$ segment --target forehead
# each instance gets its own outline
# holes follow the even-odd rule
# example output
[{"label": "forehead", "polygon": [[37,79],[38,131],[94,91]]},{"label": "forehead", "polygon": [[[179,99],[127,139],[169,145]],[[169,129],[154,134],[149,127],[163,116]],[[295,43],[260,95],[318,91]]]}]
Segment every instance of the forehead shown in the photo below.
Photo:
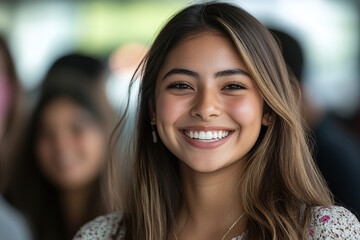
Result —
[{"label": "forehead", "polygon": [[231,40],[227,37],[219,33],[207,31],[206,32],[198,33],[187,37],[183,40],[173,49],[169,52],[160,71],[159,76],[161,76],[165,71],[175,67],[182,67],[197,71],[211,71],[215,72],[230,68],[239,68],[246,69],[242,61],[238,51]]},{"label": "forehead", "polygon": [[67,119],[71,119],[76,118],[79,114],[87,112],[82,108],[82,107],[66,97],[60,97],[51,101],[47,104],[44,107],[41,113],[41,119],[42,121],[51,122],[57,122],[61,120]]}]

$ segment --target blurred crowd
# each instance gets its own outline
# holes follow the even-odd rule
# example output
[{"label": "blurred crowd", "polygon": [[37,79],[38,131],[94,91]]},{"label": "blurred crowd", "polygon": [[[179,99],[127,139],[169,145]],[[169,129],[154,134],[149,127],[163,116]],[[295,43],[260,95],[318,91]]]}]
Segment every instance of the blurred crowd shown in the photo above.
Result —
[{"label": "blurred crowd", "polygon": [[[146,47],[131,45],[118,50],[107,60],[79,53],[70,53],[55,60],[37,89],[31,92],[25,92],[18,79],[11,53],[3,36],[0,39],[0,221],[0,239],[71,239],[80,226],[97,216],[106,213],[106,202],[101,196],[102,187],[105,183],[107,159],[112,155],[109,149],[109,138],[128,96],[126,91],[129,81],[139,62],[146,52]],[[304,117],[311,129],[310,133],[314,143],[314,158],[334,195],[337,203],[351,209],[359,218],[360,210],[360,108],[347,118],[319,108],[310,101],[304,88],[303,94]],[[274,37],[278,40],[291,73],[301,82],[305,64],[302,47],[296,39],[289,34],[278,29],[271,29]],[[119,89],[119,95],[106,94],[109,86],[114,89]]]},{"label": "blurred crowd", "polygon": [[[85,223],[97,216],[105,213],[105,206],[104,201],[101,197],[101,184],[106,164],[106,160],[109,156],[108,147],[108,140],[115,123],[115,112],[120,111],[126,99],[119,98],[117,108],[112,107],[106,94],[105,82],[109,77],[108,65],[101,59],[77,53],[71,53],[57,59],[50,68],[38,89],[32,93],[23,92],[16,73],[13,61],[5,40],[0,38],[0,87],[1,107],[0,130],[1,134],[0,169],[0,179],[2,194],[0,201],[0,239],[71,239],[77,230]],[[134,71],[130,65],[122,68],[124,72]],[[18,232],[18,227],[24,230]]]}]

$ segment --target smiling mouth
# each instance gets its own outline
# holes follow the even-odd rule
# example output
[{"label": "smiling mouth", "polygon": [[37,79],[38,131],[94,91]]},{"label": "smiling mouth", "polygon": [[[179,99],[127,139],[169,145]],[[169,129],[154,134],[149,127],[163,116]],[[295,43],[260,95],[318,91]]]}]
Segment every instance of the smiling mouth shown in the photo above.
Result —
[{"label": "smiling mouth", "polygon": [[188,138],[203,142],[213,142],[218,141],[227,137],[235,131],[229,130],[210,131],[192,130],[181,130],[182,133]]}]

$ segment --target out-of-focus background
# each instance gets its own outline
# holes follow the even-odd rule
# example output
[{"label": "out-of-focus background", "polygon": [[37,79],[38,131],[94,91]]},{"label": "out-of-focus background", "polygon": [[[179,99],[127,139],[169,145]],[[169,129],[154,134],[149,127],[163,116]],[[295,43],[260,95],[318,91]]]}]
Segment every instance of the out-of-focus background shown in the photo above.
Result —
[{"label": "out-of-focus background", "polygon": [[[142,44],[146,46],[150,45],[156,33],[169,17],[181,8],[194,1],[141,1],[131,0],[125,1],[103,0],[73,1],[52,1],[48,0],[38,1],[2,0],[0,4],[0,32],[6,36],[16,63],[17,70],[22,84],[29,92],[37,87],[49,66],[56,58],[69,52],[76,51],[97,56],[105,60],[113,54],[117,49],[129,44]],[[304,47],[306,62],[304,77],[304,81],[311,98],[319,105],[333,110],[342,115],[348,116],[353,113],[360,103],[359,59],[360,37],[359,2],[355,0],[240,0],[231,2],[240,4],[267,25],[286,30],[295,35]],[[116,95],[120,89],[112,88],[109,94]],[[113,64],[113,68],[122,67]],[[126,54],[131,54],[131,48]]]},{"label": "out-of-focus background", "polygon": [[[71,239],[82,225],[95,217],[106,213],[106,200],[102,196],[104,174],[109,155],[109,136],[124,109],[131,77],[159,31],[171,16],[181,9],[197,1],[163,0],[152,1],[122,0],[0,0],[0,239],[17,235],[22,239]],[[304,116],[312,130],[315,144],[314,158],[335,197],[336,203],[346,207],[359,217],[360,211],[360,0],[232,0],[231,3],[239,5],[252,14],[271,30],[281,44],[285,59],[301,83],[303,96]],[[131,150],[130,143],[123,139],[118,145]],[[134,133],[125,125],[124,136]],[[130,101],[130,111],[136,108],[136,101]],[[133,125],[135,121],[129,120],[126,124]],[[137,99],[135,93],[130,99]]]}]

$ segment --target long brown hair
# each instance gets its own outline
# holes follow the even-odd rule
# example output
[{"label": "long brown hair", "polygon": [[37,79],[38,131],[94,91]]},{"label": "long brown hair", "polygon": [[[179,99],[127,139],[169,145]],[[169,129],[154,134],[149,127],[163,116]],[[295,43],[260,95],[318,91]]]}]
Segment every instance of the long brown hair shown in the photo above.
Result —
[{"label": "long brown hair", "polygon": [[[167,239],[172,238],[177,214],[184,199],[179,175],[178,160],[160,141],[153,144],[149,104],[154,99],[156,79],[166,56],[174,47],[190,35],[206,31],[214,31],[231,39],[265,102],[265,109],[271,112],[272,122],[269,127],[263,129],[256,144],[246,157],[246,165],[241,177],[242,201],[247,220],[247,230],[245,239],[305,239],[305,232],[310,220],[311,207],[321,205],[331,205],[333,201],[330,193],[312,158],[306,128],[300,112],[300,94],[297,83],[287,69],[278,46],[269,31],[253,17],[241,8],[225,3],[194,4],[175,15],[161,30],[140,67],[142,80],[139,92],[139,102],[134,129],[123,128],[128,119],[125,114],[117,129],[121,137],[126,135],[129,148],[121,152],[121,168],[113,158],[109,170],[109,195],[111,202],[110,206],[112,210],[125,209],[125,222],[127,226],[126,239],[144,240]],[[122,178],[119,186],[119,175],[131,176],[130,182]],[[119,173],[119,169],[124,171]]]},{"label": "long brown hair", "polygon": [[[107,135],[110,125],[109,120],[113,114],[108,110],[104,100],[98,97],[103,95],[94,91],[89,84],[84,85],[86,77],[83,79],[78,76],[74,79],[69,76],[67,80],[78,80],[75,82],[67,82],[65,77],[64,82],[51,85],[43,90],[35,107],[24,135],[25,140],[21,150],[21,156],[17,164],[8,190],[5,194],[6,199],[23,213],[28,219],[35,239],[43,240],[50,239],[72,239],[74,233],[72,229],[67,229],[66,215],[62,204],[61,204],[59,187],[47,178],[39,165],[38,155],[36,153],[36,145],[41,127],[41,118],[46,108],[59,99],[67,99],[78,106],[89,114],[100,129]],[[105,214],[105,205],[101,195],[101,179],[103,170],[101,168],[95,180],[91,182],[91,192],[90,199],[86,214],[83,218],[81,225],[100,215]],[[104,163],[107,158],[104,155]]]}]

